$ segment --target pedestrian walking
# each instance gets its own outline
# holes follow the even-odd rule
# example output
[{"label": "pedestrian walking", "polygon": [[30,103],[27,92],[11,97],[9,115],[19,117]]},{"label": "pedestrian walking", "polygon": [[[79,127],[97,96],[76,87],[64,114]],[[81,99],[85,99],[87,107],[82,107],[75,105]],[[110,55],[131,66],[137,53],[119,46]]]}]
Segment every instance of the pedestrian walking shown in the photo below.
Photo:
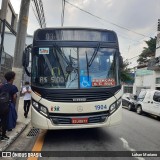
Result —
[{"label": "pedestrian walking", "polygon": [[[6,136],[6,130],[10,131],[11,130],[16,127],[17,113],[15,107],[17,96],[18,89],[17,88],[14,84],[13,86],[13,82],[15,79],[15,72],[11,71],[8,72],[4,75],[6,76],[4,76],[7,82],[5,84],[1,85],[0,90],[1,95],[0,98],[0,103],[2,98],[4,101],[5,99],[5,104],[3,101],[0,105],[1,110],[2,110],[1,114],[2,124],[2,132],[1,141],[7,140],[10,138]],[[7,94],[8,96],[8,102],[7,99]],[[1,98],[1,96],[5,96],[3,97]]]},{"label": "pedestrian walking", "polygon": [[22,94],[24,94],[24,114],[25,118],[27,118],[30,107],[31,101],[31,88],[28,81],[24,83],[26,84],[25,85],[22,90]]}]

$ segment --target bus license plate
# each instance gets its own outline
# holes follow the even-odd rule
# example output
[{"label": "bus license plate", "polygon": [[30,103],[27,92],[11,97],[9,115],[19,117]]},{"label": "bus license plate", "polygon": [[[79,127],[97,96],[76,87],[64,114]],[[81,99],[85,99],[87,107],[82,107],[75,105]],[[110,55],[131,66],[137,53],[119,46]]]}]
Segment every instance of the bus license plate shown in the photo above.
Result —
[{"label": "bus license plate", "polygon": [[72,124],[84,124],[88,123],[88,118],[72,118]]}]

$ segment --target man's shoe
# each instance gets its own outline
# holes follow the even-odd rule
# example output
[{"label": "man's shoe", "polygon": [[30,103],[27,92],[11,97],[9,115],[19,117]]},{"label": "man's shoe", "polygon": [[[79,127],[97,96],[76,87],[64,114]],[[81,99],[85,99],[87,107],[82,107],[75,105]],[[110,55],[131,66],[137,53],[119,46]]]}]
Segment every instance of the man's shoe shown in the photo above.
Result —
[{"label": "man's shoe", "polygon": [[5,135],[1,137],[1,141],[4,141],[9,140],[9,137]]}]

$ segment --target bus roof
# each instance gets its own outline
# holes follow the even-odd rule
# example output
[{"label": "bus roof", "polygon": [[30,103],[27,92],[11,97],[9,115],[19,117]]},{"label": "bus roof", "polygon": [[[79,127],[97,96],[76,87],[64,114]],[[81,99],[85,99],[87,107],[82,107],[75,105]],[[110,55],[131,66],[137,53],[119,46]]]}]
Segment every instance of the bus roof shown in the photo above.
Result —
[{"label": "bus roof", "polygon": [[108,32],[112,32],[116,34],[115,31],[106,29],[104,28],[93,28],[85,27],[81,27],[75,26],[77,27],[70,26],[72,27],[66,26],[68,27],[54,27],[40,28],[36,30],[35,31],[35,32],[39,30],[57,30],[55,29],[62,30],[69,30],[67,29],[76,30],[86,30],[101,31]]},{"label": "bus roof", "polygon": [[49,28],[37,29],[34,34],[34,40],[39,41],[96,41],[113,42],[118,42],[118,39],[116,33],[113,31],[105,29],[93,28],[75,27],[55,27],[53,28]]}]

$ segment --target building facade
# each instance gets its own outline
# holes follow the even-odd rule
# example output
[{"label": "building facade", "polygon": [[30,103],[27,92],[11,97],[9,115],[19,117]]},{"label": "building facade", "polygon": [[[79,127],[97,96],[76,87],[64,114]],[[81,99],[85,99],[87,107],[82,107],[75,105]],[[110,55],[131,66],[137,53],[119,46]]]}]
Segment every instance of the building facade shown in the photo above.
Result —
[{"label": "building facade", "polygon": [[[18,14],[16,14],[9,0],[2,0],[2,3],[0,11],[0,79],[3,83],[4,79],[4,74],[8,71],[12,70],[13,60],[15,47],[16,39],[16,35]],[[32,44],[33,38],[32,36],[28,35],[26,37],[26,45]],[[30,81],[30,78],[24,74],[23,78],[21,79],[27,79],[25,80]]]},{"label": "building facade", "polygon": [[[4,79],[3,77],[6,72],[10,70],[12,70],[13,61],[14,53],[16,38],[17,37],[10,32],[5,32],[4,41],[4,45],[3,43],[4,52],[3,50],[1,58],[0,73],[0,78],[2,82]],[[29,35],[27,35],[26,38],[26,46],[32,44],[33,38],[33,36]],[[30,81],[30,79],[24,72],[23,80]],[[0,40],[1,42],[1,38],[0,36]]]},{"label": "building facade", "polygon": [[[136,71],[135,78],[135,82],[133,88],[133,92],[134,94],[139,93],[141,89],[147,89],[160,90],[160,29],[159,27],[157,33],[156,50],[155,57],[151,59],[148,63],[148,66],[144,68],[138,69]],[[160,24],[160,19],[159,22]]]}]

